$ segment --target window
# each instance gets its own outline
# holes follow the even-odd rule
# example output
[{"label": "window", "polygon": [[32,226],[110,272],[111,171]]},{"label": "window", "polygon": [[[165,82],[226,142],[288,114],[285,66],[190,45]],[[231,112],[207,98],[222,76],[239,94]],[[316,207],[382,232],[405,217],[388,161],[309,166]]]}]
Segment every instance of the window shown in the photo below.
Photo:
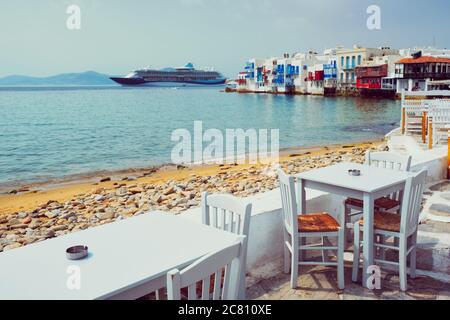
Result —
[{"label": "window", "polygon": [[344,73],[341,73],[340,78],[341,81],[345,80],[344,79]]},{"label": "window", "polygon": [[342,55],[341,60],[341,65],[343,68],[344,64],[344,58]]},{"label": "window", "polygon": [[356,62],[355,56],[352,56],[352,68],[356,67],[355,66],[355,60]]},{"label": "window", "polygon": [[358,65],[361,65],[362,61],[362,56],[360,55],[358,55]]}]

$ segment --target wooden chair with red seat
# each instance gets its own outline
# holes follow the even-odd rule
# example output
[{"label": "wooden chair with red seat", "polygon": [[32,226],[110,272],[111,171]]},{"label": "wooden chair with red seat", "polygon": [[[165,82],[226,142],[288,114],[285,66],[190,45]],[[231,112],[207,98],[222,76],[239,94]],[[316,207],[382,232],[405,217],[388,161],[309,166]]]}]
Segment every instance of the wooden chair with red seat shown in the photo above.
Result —
[{"label": "wooden chair with red seat", "polygon": [[[371,166],[380,167],[393,170],[408,171],[410,170],[411,160],[411,156],[405,156],[390,152],[367,152],[366,157],[365,164]],[[349,232],[354,226],[353,220],[358,220],[362,215],[363,205],[363,201],[359,199],[347,198],[344,202],[346,222],[346,233],[345,237],[349,242]],[[390,211],[391,210],[399,210],[401,193],[396,193],[375,200],[374,204],[376,210]]]},{"label": "wooden chair with red seat", "polygon": [[[297,285],[298,271],[299,265],[316,265],[337,266],[338,287],[343,290],[345,286],[344,275],[344,218],[342,214],[340,225],[332,216],[327,213],[315,213],[302,215],[298,215],[295,191],[294,177],[286,175],[280,168],[278,174],[281,195],[282,207],[282,215],[284,234],[284,272],[288,273],[291,268],[291,287],[296,289]],[[309,250],[318,250],[326,253],[322,255],[322,261],[306,261],[306,255],[300,254]],[[322,244],[306,244],[305,240],[309,238],[322,238]],[[336,251],[336,261],[330,261],[328,258],[328,251]],[[337,245],[333,246],[328,240],[329,237],[337,239]]]},{"label": "wooden chair with red seat", "polygon": [[[386,260],[384,256],[375,259],[375,263],[395,265],[399,265],[400,287],[402,291],[407,291],[407,258],[410,257],[410,276],[415,279],[416,273],[416,258],[417,236],[421,207],[422,197],[427,175],[427,171],[423,170],[407,179],[402,199],[402,206],[400,214],[385,212],[375,212],[374,217],[374,235],[380,235],[383,237],[375,237],[374,246],[386,249],[392,249],[399,252],[399,258],[398,262]],[[352,279],[355,283],[358,277],[360,257],[361,238],[360,233],[362,232],[363,220],[359,220],[354,226],[354,255]],[[389,238],[399,239],[391,244],[384,242]]]}]

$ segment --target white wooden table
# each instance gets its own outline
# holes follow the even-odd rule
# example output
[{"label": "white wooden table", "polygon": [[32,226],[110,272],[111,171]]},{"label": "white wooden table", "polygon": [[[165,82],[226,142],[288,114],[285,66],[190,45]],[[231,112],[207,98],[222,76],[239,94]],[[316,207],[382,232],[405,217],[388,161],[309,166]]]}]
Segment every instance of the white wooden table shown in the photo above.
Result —
[{"label": "white wooden table", "polygon": [[[373,240],[374,236],[373,229],[374,201],[376,199],[404,189],[406,180],[411,174],[406,172],[398,171],[352,163],[340,163],[328,167],[311,170],[297,175],[298,197],[298,203],[300,215],[306,213],[305,188],[318,190],[346,197],[350,197],[363,200],[364,204],[363,213],[364,222],[363,231],[363,285],[366,286],[367,275],[366,271],[369,266],[373,265],[374,258],[373,247]],[[361,170],[361,176],[351,176],[347,173],[349,169],[357,169]]]},{"label": "white wooden table", "polygon": [[[204,255],[240,241],[242,237],[165,213],[150,212],[146,214],[66,235],[6,252],[0,253],[0,299],[136,299],[166,285],[166,273],[174,268],[181,268],[191,263]],[[74,245],[88,245],[90,254],[85,260],[71,261],[66,258],[65,249]],[[74,274],[70,266],[80,267],[80,289],[69,289],[67,283],[70,276]],[[234,261],[232,273],[239,275],[239,261]]]}]

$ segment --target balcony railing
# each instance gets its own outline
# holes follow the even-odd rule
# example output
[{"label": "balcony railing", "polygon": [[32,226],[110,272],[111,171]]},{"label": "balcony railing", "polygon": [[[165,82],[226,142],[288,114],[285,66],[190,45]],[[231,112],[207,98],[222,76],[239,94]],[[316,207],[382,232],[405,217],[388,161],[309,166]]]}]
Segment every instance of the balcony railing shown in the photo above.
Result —
[{"label": "balcony railing", "polygon": [[392,84],[382,84],[382,89],[389,90],[396,89],[396,85]]},{"label": "balcony railing", "polygon": [[341,67],[345,70],[351,70],[356,68],[356,65],[354,64],[346,64]]},{"label": "balcony railing", "polygon": [[450,79],[450,72],[444,73],[439,73],[433,72],[435,73],[425,72],[406,72],[403,74],[403,78],[412,79],[423,79],[430,78],[434,79],[443,80]]}]

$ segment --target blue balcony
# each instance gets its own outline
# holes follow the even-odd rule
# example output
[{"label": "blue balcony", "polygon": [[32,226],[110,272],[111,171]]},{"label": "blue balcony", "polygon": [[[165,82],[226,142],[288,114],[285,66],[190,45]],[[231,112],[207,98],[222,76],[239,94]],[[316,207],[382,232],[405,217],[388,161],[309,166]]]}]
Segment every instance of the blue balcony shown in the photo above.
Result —
[{"label": "blue balcony", "polygon": [[247,79],[251,79],[249,78],[253,79],[254,77],[254,72],[247,72],[246,76],[244,77]]},{"label": "blue balcony", "polygon": [[253,70],[254,68],[254,63],[250,63],[248,62],[245,67],[245,69],[249,70]]},{"label": "blue balcony", "polygon": [[299,71],[299,66],[295,66],[288,64],[290,65],[287,65],[286,71],[286,75],[290,75],[288,76],[294,75],[298,75],[300,70]]},{"label": "blue balcony", "polygon": [[277,74],[284,74],[285,70],[284,65],[277,65],[276,72],[277,70]]}]

